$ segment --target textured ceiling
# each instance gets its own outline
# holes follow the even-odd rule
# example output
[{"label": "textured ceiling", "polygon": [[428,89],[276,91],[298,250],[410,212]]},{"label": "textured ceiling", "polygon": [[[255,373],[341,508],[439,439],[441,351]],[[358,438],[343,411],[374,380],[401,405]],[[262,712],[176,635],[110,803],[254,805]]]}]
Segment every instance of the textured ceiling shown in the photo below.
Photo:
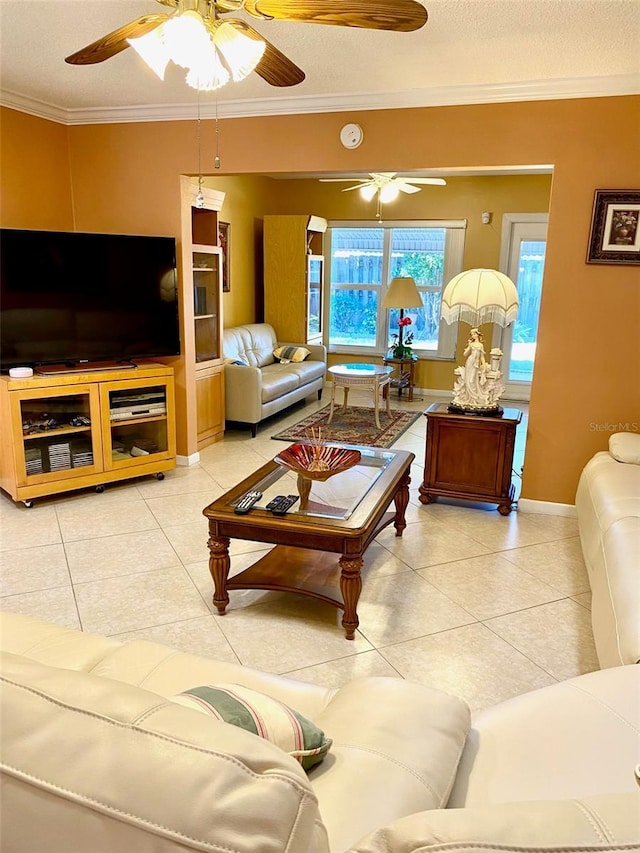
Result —
[{"label": "textured ceiling", "polygon": [[[226,86],[217,95],[220,116],[321,111],[555,97],[624,94],[640,91],[640,0],[423,0],[430,17],[425,27],[413,33],[394,33],[272,21],[250,23],[306,72],[305,82],[290,89],[275,89],[254,74],[243,82]],[[93,67],[65,65],[64,57],[140,15],[168,10],[152,0],[0,0],[0,103],[71,122],[86,120],[121,120],[125,112],[130,118],[179,117],[193,116],[197,103],[196,93],[184,84],[184,72],[176,68],[168,71],[165,82],[158,81],[131,49]],[[203,116],[214,107],[215,94],[201,94]]]}]

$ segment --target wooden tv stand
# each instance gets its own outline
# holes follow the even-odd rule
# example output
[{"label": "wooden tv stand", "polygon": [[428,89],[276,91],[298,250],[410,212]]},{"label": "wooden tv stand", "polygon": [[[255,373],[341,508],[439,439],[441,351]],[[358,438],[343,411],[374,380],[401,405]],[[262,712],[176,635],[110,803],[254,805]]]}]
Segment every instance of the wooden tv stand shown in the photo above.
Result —
[{"label": "wooden tv stand", "polygon": [[148,363],[111,369],[43,375],[22,379],[0,376],[0,487],[15,500],[31,506],[35,498],[88,487],[101,491],[107,483],[153,474],[162,479],[164,471],[176,466],[174,383],[173,369],[163,364]]}]

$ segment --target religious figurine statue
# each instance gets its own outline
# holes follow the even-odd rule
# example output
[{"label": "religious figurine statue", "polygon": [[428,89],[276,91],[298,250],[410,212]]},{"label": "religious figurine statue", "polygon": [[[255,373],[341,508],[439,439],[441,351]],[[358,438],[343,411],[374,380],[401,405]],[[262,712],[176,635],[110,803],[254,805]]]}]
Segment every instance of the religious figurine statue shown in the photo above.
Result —
[{"label": "religious figurine statue", "polygon": [[464,412],[489,415],[502,413],[502,409],[497,402],[504,390],[500,368],[502,351],[497,348],[491,349],[489,364],[486,360],[482,335],[478,328],[472,328],[464,353],[465,359],[465,366],[458,366],[454,371],[456,378],[453,390],[454,396],[447,409],[453,412]]}]

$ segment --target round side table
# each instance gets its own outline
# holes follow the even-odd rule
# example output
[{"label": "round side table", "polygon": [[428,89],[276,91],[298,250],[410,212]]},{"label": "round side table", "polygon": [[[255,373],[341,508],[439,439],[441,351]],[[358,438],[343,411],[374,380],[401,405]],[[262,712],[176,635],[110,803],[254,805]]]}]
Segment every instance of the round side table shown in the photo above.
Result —
[{"label": "round side table", "polygon": [[328,370],[332,375],[330,410],[327,424],[331,423],[334,414],[335,392],[337,387],[343,387],[343,410],[347,407],[349,390],[352,387],[363,387],[372,390],[374,399],[374,415],[376,426],[381,429],[379,418],[379,390],[383,391],[383,398],[386,402],[386,412],[389,416],[389,400],[387,391],[393,369],[388,366],[381,366],[372,364],[352,363],[332,366]]},{"label": "round side table", "polygon": [[[414,381],[414,371],[418,356],[414,355],[407,358],[397,358],[393,356],[383,356],[383,365],[392,365],[399,370],[397,378],[392,378],[390,385],[398,388],[398,396],[401,397],[404,387],[408,388],[408,401],[413,402]],[[388,388],[384,388],[384,395],[388,394]]]}]

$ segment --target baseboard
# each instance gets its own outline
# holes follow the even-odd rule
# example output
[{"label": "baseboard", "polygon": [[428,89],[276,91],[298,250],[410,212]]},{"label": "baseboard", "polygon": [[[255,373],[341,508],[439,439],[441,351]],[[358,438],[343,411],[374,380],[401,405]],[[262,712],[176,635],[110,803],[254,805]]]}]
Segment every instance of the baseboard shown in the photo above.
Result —
[{"label": "baseboard", "polygon": [[420,395],[418,396],[448,399],[452,399],[454,393],[450,390],[436,389],[425,389],[414,387],[414,395]]},{"label": "baseboard", "polygon": [[200,456],[199,452],[197,452],[188,456],[184,456],[178,455],[176,458],[176,464],[179,466],[190,466],[198,464],[200,461]]},{"label": "baseboard", "polygon": [[533,514],[545,514],[569,517],[576,517],[577,514],[575,505],[569,505],[558,503],[543,501],[539,501],[523,498],[518,499],[518,511]]}]

